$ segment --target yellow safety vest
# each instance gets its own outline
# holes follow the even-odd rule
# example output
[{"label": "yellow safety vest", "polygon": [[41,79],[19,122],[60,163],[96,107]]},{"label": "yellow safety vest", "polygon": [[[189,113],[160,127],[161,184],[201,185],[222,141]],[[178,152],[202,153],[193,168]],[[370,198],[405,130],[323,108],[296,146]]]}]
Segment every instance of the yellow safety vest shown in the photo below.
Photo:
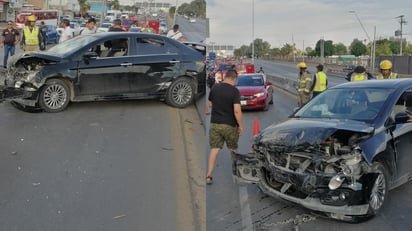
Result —
[{"label": "yellow safety vest", "polygon": [[317,73],[316,73],[315,77],[316,79],[316,83],[314,87],[313,91],[320,92],[326,90],[326,86],[327,78],[326,74],[322,71],[321,71]]},{"label": "yellow safety vest", "polygon": [[31,32],[29,27],[25,27],[24,29],[25,43],[27,45],[38,45],[39,43],[38,34],[39,36],[39,31],[37,26],[36,26],[31,30]]},{"label": "yellow safety vest", "polygon": [[[391,72],[387,79],[393,79],[399,78],[398,74],[393,72]],[[376,79],[381,79],[379,80],[383,79],[386,79],[382,74],[383,73],[379,73],[376,77]]]},{"label": "yellow safety vest", "polygon": [[362,81],[367,80],[367,78],[366,74],[362,73],[353,73],[351,77],[351,81]]},{"label": "yellow safety vest", "polygon": [[308,72],[303,72],[298,81],[298,89],[297,89],[299,93],[304,93],[309,94],[311,91],[310,86],[311,88],[312,82],[312,80],[307,73]]}]

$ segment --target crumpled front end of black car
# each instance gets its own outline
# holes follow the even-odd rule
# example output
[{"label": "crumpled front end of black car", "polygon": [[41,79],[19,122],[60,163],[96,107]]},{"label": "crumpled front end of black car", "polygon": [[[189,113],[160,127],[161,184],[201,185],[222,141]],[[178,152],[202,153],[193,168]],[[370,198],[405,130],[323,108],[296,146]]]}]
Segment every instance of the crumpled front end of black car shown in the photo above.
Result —
[{"label": "crumpled front end of black car", "polygon": [[261,190],[270,196],[279,197],[298,204],[315,211],[323,212],[336,219],[351,221],[354,216],[366,216],[369,212],[371,190],[378,175],[363,157],[361,148],[355,143],[363,134],[359,132],[338,131],[327,139],[319,143],[311,144],[303,142],[297,145],[285,145],[291,141],[277,142],[256,141],[254,145],[254,154],[245,155],[233,154],[234,161],[233,172],[238,177],[239,181],[250,183],[257,183]]}]

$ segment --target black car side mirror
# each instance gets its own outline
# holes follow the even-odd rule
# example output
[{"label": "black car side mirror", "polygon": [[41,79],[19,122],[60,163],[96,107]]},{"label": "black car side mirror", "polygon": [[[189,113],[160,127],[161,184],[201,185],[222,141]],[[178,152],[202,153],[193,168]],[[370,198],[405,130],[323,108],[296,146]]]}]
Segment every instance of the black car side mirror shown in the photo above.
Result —
[{"label": "black car side mirror", "polygon": [[87,65],[88,63],[89,65],[89,60],[93,60],[97,59],[98,55],[96,52],[92,51],[90,51],[86,52],[83,56],[83,59]]},{"label": "black car side mirror", "polygon": [[395,117],[395,123],[404,123],[408,122],[409,118],[410,119],[412,118],[407,114],[409,113],[404,112],[400,112],[396,114]]}]

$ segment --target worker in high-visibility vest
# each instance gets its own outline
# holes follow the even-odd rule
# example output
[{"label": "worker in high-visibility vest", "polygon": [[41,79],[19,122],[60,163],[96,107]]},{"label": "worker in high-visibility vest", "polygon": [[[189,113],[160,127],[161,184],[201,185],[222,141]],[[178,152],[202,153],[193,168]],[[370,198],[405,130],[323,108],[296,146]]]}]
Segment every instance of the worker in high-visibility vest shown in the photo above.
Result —
[{"label": "worker in high-visibility vest", "polygon": [[301,62],[296,65],[299,69],[299,74],[297,86],[298,96],[298,106],[300,107],[307,103],[310,99],[311,98],[312,84],[312,77],[311,79],[310,74],[307,70],[307,66],[305,62]]},{"label": "worker in high-visibility vest", "polygon": [[362,81],[366,80],[375,79],[370,73],[366,71],[366,69],[362,66],[358,65],[360,66],[355,67],[354,71],[347,74],[345,78],[347,80],[352,82],[355,81]]},{"label": "worker in high-visibility vest", "polygon": [[44,47],[43,38],[39,28],[35,25],[36,19],[35,15],[31,15],[27,17],[28,24],[24,27],[23,32],[23,36],[21,40],[20,47],[22,50],[27,51],[40,51],[40,47]]},{"label": "worker in high-visibility vest", "polygon": [[324,66],[321,64],[320,64],[315,68],[317,68],[317,72],[314,76],[313,78],[312,89],[312,97],[314,97],[318,95],[327,89],[327,84],[328,84],[327,80],[327,76],[325,72],[323,72]]},{"label": "worker in high-visibility vest", "polygon": [[394,79],[399,78],[398,74],[393,72],[392,71],[392,62],[388,60],[382,60],[380,64],[380,72],[376,77],[376,79]]}]

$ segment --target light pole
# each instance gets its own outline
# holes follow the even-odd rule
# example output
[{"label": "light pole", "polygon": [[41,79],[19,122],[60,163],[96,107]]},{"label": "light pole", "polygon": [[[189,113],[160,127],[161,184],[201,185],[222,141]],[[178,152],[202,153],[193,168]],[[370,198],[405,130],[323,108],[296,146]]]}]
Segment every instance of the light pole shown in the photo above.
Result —
[{"label": "light pole", "polygon": [[402,44],[403,40],[402,42],[403,28],[403,24],[406,24],[407,22],[404,18],[405,16],[403,15],[401,15],[395,18],[399,18],[400,28],[400,56],[402,56]]},{"label": "light pole", "polygon": [[174,26],[176,23],[177,10],[178,4],[178,0],[176,0],[175,9],[173,23]]},{"label": "light pole", "polygon": [[252,64],[254,64],[254,58],[255,54],[254,47],[254,0],[252,0]]},{"label": "light pole", "polygon": [[[371,49],[370,53],[371,57],[370,69],[371,73],[374,69],[375,61],[375,57],[374,53],[375,49],[374,45],[375,43],[375,37],[373,41],[371,40],[369,35],[365,29],[361,21],[356,12],[357,11],[349,11],[349,13],[353,13],[357,19],[366,35],[371,45]],[[375,29],[376,31],[376,26]]]}]

